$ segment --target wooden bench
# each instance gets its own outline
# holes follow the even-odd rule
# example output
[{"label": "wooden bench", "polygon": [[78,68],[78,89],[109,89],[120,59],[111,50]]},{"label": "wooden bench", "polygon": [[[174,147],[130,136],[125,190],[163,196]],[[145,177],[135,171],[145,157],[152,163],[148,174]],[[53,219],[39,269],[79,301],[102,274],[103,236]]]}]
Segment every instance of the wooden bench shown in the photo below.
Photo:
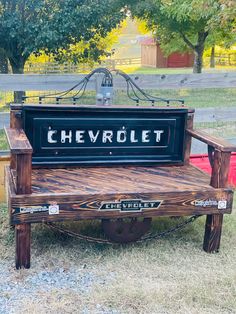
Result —
[{"label": "wooden bench", "polygon": [[[57,222],[70,220],[97,219],[102,220],[105,232],[113,240],[117,242],[133,241],[148,229],[152,216],[178,216],[207,215],[203,248],[207,252],[219,251],[223,214],[232,212],[233,191],[227,184],[231,152],[236,150],[236,147],[224,140],[193,129],[194,110],[185,108],[158,107],[125,107],[107,106],[99,107],[93,106],[24,105],[12,105],[10,125],[6,132],[11,152],[11,164],[6,169],[10,223],[15,226],[16,244],[16,268],[30,268],[30,245],[31,223]],[[189,164],[189,160],[192,137],[206,143],[209,148],[209,157],[212,167],[211,177]],[[137,227],[133,237],[125,231],[122,235],[116,232],[114,222],[128,219]]]}]

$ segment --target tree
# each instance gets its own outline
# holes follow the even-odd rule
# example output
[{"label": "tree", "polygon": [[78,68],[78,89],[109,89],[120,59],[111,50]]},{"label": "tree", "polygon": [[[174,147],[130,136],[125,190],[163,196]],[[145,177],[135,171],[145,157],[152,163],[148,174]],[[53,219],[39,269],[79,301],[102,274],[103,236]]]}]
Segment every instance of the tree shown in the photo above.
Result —
[{"label": "tree", "polygon": [[88,63],[92,65],[95,62],[99,61],[105,57],[111,56],[112,52],[112,46],[118,41],[118,37],[121,32],[121,27],[120,26],[115,28],[111,31],[103,39],[100,35],[96,35],[88,41],[80,41],[75,44],[71,44],[66,50],[62,49],[58,50],[56,55],[54,55],[54,60],[61,63],[66,62],[70,62],[75,64],[78,63],[84,63],[82,62]]},{"label": "tree", "polygon": [[194,63],[193,72],[198,73],[202,72],[203,54],[207,40],[211,36],[221,32],[224,27],[228,32],[232,32],[233,28],[233,21],[235,21],[235,15],[229,15],[229,5],[236,6],[235,1],[221,0],[148,0],[140,2],[133,0],[126,0],[127,8],[131,11],[133,15],[141,19],[145,20],[148,26],[160,41],[161,45],[167,52],[171,52],[177,49],[183,51],[188,49],[193,51],[195,56]]},{"label": "tree", "polygon": [[10,63],[13,73],[23,73],[25,63],[32,53],[36,54],[42,51],[48,54],[52,54],[56,55],[58,51],[62,49],[66,50],[72,45],[80,41],[86,42],[97,36],[104,38],[107,33],[119,23],[123,16],[119,6],[111,0],[103,0],[102,2],[97,0],[4,0],[0,2],[0,47],[5,53]]},{"label": "tree", "polygon": [[8,60],[7,58],[4,50],[0,48],[0,73],[5,74],[9,73],[8,72]]}]

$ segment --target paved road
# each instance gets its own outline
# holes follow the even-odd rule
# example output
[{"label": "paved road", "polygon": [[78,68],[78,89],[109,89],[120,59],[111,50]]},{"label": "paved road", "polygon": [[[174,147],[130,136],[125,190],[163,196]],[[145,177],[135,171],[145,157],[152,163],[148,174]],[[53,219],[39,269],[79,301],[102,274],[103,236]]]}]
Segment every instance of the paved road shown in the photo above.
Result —
[{"label": "paved road", "polygon": [[235,121],[236,119],[236,109],[235,107],[229,108],[214,108],[210,107],[212,108],[202,108],[196,109],[194,119],[195,122],[197,123],[202,122],[200,123],[209,122],[216,122],[220,121],[224,122],[229,121]]},{"label": "paved road", "polygon": [[[192,154],[207,154],[207,145],[195,139],[193,139],[191,151]],[[236,145],[236,137],[234,138],[226,138],[230,143],[231,141],[231,143]]]},{"label": "paved road", "polygon": [[0,130],[4,128],[4,126],[8,126],[9,124],[9,113],[0,113]]}]

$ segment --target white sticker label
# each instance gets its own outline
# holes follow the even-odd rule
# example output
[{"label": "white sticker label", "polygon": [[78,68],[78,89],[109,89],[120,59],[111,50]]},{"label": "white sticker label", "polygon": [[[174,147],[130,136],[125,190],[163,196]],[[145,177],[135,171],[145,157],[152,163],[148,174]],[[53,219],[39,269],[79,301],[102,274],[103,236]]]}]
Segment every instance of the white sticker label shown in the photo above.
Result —
[{"label": "white sticker label", "polygon": [[50,205],[49,208],[49,215],[52,215],[59,214],[59,205]]},{"label": "white sticker label", "polygon": [[218,201],[218,209],[226,209],[227,207],[227,201],[225,200],[221,200],[223,201]]}]

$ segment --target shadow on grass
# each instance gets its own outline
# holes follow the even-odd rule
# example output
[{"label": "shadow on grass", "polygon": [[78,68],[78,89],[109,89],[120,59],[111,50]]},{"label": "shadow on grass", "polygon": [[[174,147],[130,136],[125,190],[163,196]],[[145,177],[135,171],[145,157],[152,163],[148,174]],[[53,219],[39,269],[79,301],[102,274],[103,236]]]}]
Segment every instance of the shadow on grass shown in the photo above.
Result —
[{"label": "shadow on grass", "polygon": [[[125,250],[129,251],[131,248],[148,247],[149,244],[155,244],[161,241],[165,243],[165,245],[171,247],[177,245],[192,243],[196,244],[198,247],[202,245],[202,241],[204,229],[204,218],[200,218],[193,223],[188,225],[183,229],[167,235],[167,236],[161,239],[155,239],[139,243],[121,244],[103,244],[90,242],[76,238],[52,229],[46,225],[38,224],[33,227],[32,234],[33,246],[38,248],[39,251],[44,252],[53,247],[60,248],[66,250],[78,250],[82,252],[86,251],[86,255],[102,254],[104,255],[112,250],[118,253]],[[87,236],[105,239],[105,236],[101,227],[101,223],[97,220],[85,221],[76,222],[60,223],[59,226],[71,231]],[[186,217],[182,217],[178,218],[154,218],[151,227],[150,234],[157,234],[174,227],[187,219]]]}]

